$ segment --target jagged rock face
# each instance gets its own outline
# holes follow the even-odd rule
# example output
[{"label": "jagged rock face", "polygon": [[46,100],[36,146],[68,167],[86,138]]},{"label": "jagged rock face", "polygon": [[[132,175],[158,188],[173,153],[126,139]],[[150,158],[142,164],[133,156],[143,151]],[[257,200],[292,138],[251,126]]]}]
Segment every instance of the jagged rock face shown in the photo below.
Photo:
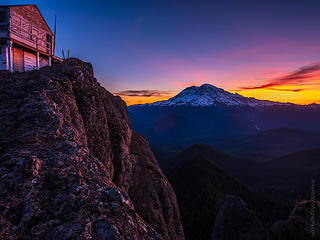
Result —
[{"label": "jagged rock face", "polygon": [[140,216],[148,222],[152,222],[154,229],[167,239],[176,239],[183,235],[183,231],[181,227],[179,213],[178,209],[176,208],[177,204],[176,199],[171,197],[174,193],[172,188],[160,169],[156,160],[152,152],[149,148],[148,143],[145,137],[135,132],[134,132],[130,147],[131,153],[131,158],[134,163],[134,168],[132,172],[128,189],[126,189],[132,200],[136,209],[140,214]]},{"label": "jagged rock face", "polygon": [[313,239],[317,240],[320,239],[320,201],[313,201],[305,199],[298,199],[293,210],[292,210],[288,219],[289,220],[279,221],[275,223],[272,229],[273,234],[275,237],[275,239],[284,240],[306,240]]},{"label": "jagged rock face", "polygon": [[[53,67],[25,73],[16,73],[0,72],[0,79],[0,239],[184,239],[175,197],[170,185],[161,172],[155,160],[153,168],[145,169],[151,158],[146,158],[142,155],[135,158],[136,154],[131,152],[132,131],[125,103],[101,87],[94,77],[91,65],[75,59],[70,59],[64,63]],[[149,197],[135,198],[135,180],[141,180],[140,183],[146,191],[152,192],[153,202]],[[138,172],[136,162],[131,160],[136,160],[143,172],[155,176],[146,183],[136,176]],[[136,147],[143,152],[152,155],[147,144]],[[159,207],[166,207],[174,213],[168,215],[166,211],[160,211]],[[130,197],[125,191],[130,191]],[[155,186],[159,188],[148,189]],[[158,209],[154,203],[158,203]]]},{"label": "jagged rock face", "polygon": [[270,235],[257,218],[254,212],[247,207],[243,200],[239,197],[228,195],[225,200],[216,218],[215,224],[212,237],[212,240],[235,240],[233,239],[242,240],[270,240],[272,239]]}]

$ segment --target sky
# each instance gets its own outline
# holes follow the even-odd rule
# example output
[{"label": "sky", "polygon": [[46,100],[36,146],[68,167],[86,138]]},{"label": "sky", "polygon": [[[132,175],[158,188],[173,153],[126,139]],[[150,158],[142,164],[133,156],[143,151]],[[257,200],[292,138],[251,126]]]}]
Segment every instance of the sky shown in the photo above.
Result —
[{"label": "sky", "polygon": [[57,37],[56,54],[61,57],[63,52],[70,52],[70,57],[76,57],[93,64],[97,79],[106,89],[121,96],[128,104],[144,103],[167,99],[189,86],[208,83],[232,92],[236,92],[244,96],[286,102],[292,102],[301,104],[320,103],[320,0],[263,0],[255,1],[243,0],[215,1],[163,0],[159,1],[147,0],[143,1],[137,0],[98,0],[71,0],[5,1],[1,0],[1,4],[36,4],[53,30],[54,16],[57,16]]}]

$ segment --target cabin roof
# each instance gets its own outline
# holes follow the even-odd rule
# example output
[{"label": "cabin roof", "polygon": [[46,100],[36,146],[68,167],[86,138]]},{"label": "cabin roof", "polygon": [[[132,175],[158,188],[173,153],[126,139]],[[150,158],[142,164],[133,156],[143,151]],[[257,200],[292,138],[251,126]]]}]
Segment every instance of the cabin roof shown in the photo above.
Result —
[{"label": "cabin roof", "polygon": [[44,23],[47,28],[48,31],[53,35],[53,34],[49,26],[46,21],[41,12],[37,6],[36,4],[22,4],[20,5],[0,5],[0,8],[4,8],[7,7],[5,8],[21,7],[32,7],[36,8],[36,9],[40,15]]}]

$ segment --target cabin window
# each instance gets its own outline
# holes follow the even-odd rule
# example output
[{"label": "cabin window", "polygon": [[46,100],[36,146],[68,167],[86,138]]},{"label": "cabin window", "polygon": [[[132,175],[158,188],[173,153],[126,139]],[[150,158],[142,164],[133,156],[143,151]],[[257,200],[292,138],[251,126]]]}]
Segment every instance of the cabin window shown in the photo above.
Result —
[{"label": "cabin window", "polygon": [[50,43],[52,43],[52,36],[48,34],[45,36],[47,36],[46,39],[47,37],[47,42]]},{"label": "cabin window", "polygon": [[3,10],[0,10],[0,23],[6,23],[7,21],[7,12]]}]

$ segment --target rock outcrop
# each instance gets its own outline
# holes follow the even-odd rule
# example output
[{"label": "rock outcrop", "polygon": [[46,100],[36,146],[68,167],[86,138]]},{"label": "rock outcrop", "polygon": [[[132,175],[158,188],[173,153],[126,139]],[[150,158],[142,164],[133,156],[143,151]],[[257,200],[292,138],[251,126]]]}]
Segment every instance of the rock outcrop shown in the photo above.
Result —
[{"label": "rock outcrop", "polygon": [[272,240],[271,236],[265,228],[260,222],[257,218],[254,212],[248,208],[243,200],[239,197],[228,195],[226,198],[216,218],[215,224],[212,237],[212,240],[235,240],[233,239],[242,240]]},{"label": "rock outcrop", "polygon": [[313,201],[306,199],[297,199],[296,203],[294,208],[290,214],[288,220],[281,221],[277,221],[273,226],[272,232],[276,240],[307,240],[311,239],[318,240],[320,239],[320,201]]},{"label": "rock outcrop", "polygon": [[0,79],[0,239],[153,239],[184,239],[175,195],[169,183],[162,173],[144,137],[132,131],[125,103],[101,87],[94,77],[92,66],[77,59],[68,59],[64,63],[34,71],[25,73],[0,72]]},{"label": "rock outcrop", "polygon": [[152,152],[149,148],[148,143],[145,137],[135,132],[133,134],[130,149],[132,162],[135,162],[134,168],[131,174],[131,181],[129,184],[128,189],[125,189],[133,202],[136,209],[142,218],[147,222],[152,222],[152,227],[158,232],[165,236],[165,239],[177,239],[178,236],[183,236],[183,231],[181,227],[180,217],[176,200],[174,191],[160,169],[156,160]]}]

